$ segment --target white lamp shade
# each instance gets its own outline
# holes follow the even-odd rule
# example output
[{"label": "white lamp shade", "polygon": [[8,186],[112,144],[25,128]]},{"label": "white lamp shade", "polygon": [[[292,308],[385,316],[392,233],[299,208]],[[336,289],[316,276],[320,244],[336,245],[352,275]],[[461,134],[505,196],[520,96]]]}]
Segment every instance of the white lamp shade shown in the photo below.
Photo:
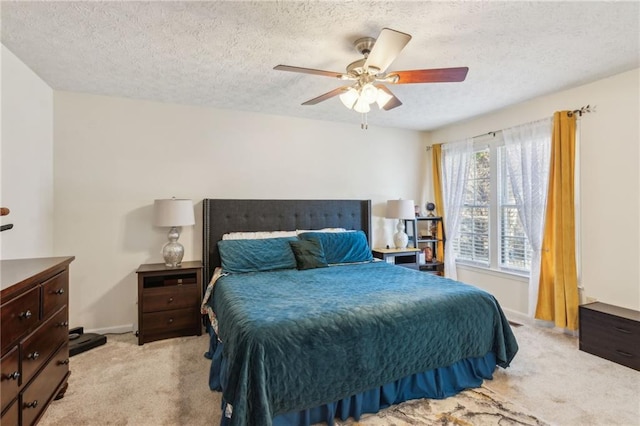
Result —
[{"label": "white lamp shade", "polygon": [[356,112],[363,113],[367,113],[370,111],[370,107],[368,103],[364,100],[362,96],[360,96],[356,102],[353,108]]},{"label": "white lamp shade", "polygon": [[358,92],[353,88],[349,88],[348,90],[342,93],[339,97],[342,102],[347,108],[352,109],[359,96]]},{"label": "white lamp shade", "polygon": [[154,201],[154,225],[162,227],[174,227],[194,225],[195,223],[193,204],[192,200],[188,199],[161,199]]},{"label": "white lamp shade", "polygon": [[415,219],[415,208],[413,200],[404,200],[400,199],[398,200],[388,200],[386,208],[386,218],[403,219]]},{"label": "white lamp shade", "polygon": [[361,92],[361,96],[366,103],[370,104],[376,102],[378,95],[378,89],[374,87],[371,83],[367,83],[362,87]]},{"label": "white lamp shade", "polygon": [[379,109],[383,109],[386,104],[393,98],[393,96],[381,89],[378,89],[376,102],[377,102]]}]

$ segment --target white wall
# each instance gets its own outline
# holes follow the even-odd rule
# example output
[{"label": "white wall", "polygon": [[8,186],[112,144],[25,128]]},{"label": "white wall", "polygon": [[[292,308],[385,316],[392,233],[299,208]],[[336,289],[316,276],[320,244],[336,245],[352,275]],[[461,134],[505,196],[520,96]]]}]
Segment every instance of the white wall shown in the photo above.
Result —
[{"label": "white wall", "polygon": [[[546,96],[466,122],[427,133],[373,127],[364,133],[355,119],[352,125],[60,92],[55,92],[2,45],[1,205],[12,208],[11,215],[3,218],[2,223],[15,223],[15,229],[0,234],[0,259],[74,254],[78,259],[72,264],[71,323],[91,329],[129,329],[136,319],[136,269],[140,263],[161,262],[160,249],[166,240],[166,230],[151,227],[151,208],[154,198],[191,197],[196,203],[197,226],[185,229],[180,239],[188,251],[184,260],[201,259],[201,198],[371,198],[374,206],[374,247],[390,242],[394,224],[382,219],[385,199],[400,197],[426,201],[429,192],[415,176],[429,175],[424,144],[444,142],[508,127],[549,115],[555,110],[572,109],[586,104],[597,105],[597,112],[581,118],[581,220],[582,282],[587,296],[632,309],[640,309],[640,163],[638,118],[640,93],[639,69],[573,89]],[[459,278],[494,292],[507,311],[526,312],[528,284],[521,280],[459,268]]]},{"label": "white wall", "polygon": [[183,230],[180,240],[185,247],[185,260],[201,259],[201,199],[206,198],[232,198],[371,199],[373,204],[374,247],[390,243],[393,224],[382,218],[386,200],[392,198],[418,199],[421,190],[419,178],[424,154],[423,136],[418,132],[374,127],[362,132],[356,113],[353,125],[149,102],[66,92],[54,92],[55,234],[55,253],[76,255],[71,283],[71,324],[89,329],[129,326],[136,321],[136,269],[141,263],[162,262],[160,251],[166,240],[167,230],[152,227],[152,205],[154,199],[174,196],[193,199],[196,204],[196,226]]},{"label": "white wall", "polygon": [[1,126],[0,159],[1,179],[0,205],[11,210],[9,215],[2,218],[2,224],[13,224],[15,228],[0,233],[0,258],[4,259],[51,256],[53,252],[53,90],[27,67],[10,51],[2,44],[1,49]]},{"label": "white wall", "polygon": [[[559,110],[572,110],[587,105],[596,106],[596,112],[585,115],[579,120],[580,134],[580,184],[581,188],[580,219],[581,281],[586,295],[604,302],[640,310],[640,134],[638,120],[640,116],[640,68],[586,85],[539,98],[465,122],[433,131],[430,136],[433,143],[451,141],[509,127],[549,116]],[[520,280],[505,279],[459,267],[458,278],[462,281],[476,284],[493,292],[505,308],[523,313],[527,310],[527,284]]]}]

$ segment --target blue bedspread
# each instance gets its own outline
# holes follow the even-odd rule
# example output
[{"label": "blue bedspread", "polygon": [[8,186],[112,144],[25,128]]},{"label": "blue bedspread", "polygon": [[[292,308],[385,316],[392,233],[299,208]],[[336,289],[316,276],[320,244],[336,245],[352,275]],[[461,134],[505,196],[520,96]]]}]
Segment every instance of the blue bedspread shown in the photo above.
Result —
[{"label": "blue bedspread", "polygon": [[225,371],[221,371],[224,399],[233,406],[232,425],[269,425],[275,415],[312,407],[340,399],[409,375],[452,364],[462,359],[494,353],[499,366],[507,367],[517,351],[517,342],[499,305],[492,295],[477,288],[444,278],[379,262],[306,270],[284,270],[223,276],[216,283],[212,298],[207,302],[218,316],[218,336],[224,344]]}]

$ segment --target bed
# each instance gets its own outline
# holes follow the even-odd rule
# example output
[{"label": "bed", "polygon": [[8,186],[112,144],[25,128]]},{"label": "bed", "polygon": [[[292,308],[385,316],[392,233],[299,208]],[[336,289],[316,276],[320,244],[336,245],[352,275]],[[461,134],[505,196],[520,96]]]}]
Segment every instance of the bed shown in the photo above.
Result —
[{"label": "bed", "polygon": [[[203,259],[206,288],[204,310],[211,343],[207,355],[211,360],[209,387],[223,393],[221,425],[307,425],[361,416],[410,399],[423,398],[445,398],[468,388],[480,386],[484,379],[491,379],[496,366],[507,368],[518,350],[516,340],[498,303],[492,295],[474,287],[433,275],[373,260],[369,249],[371,238],[371,204],[369,200],[228,200],[204,199],[203,204]],[[223,235],[233,232],[263,232],[268,231],[291,231],[287,234],[273,234],[263,239],[223,240]]]}]

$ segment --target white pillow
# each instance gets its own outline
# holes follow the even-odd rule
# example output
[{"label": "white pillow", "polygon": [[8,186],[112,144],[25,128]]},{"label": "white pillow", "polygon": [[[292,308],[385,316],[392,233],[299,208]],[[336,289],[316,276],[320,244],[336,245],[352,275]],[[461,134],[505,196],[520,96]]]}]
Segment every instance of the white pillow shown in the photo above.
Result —
[{"label": "white pillow", "polygon": [[302,233],[311,232],[351,232],[349,231],[348,231],[344,228],[322,228],[324,229],[314,230],[296,230],[296,234],[298,235]]},{"label": "white pillow", "polygon": [[231,240],[254,239],[282,238],[289,237],[296,237],[297,235],[296,231],[260,231],[258,232],[234,232],[223,234],[222,240]]}]

